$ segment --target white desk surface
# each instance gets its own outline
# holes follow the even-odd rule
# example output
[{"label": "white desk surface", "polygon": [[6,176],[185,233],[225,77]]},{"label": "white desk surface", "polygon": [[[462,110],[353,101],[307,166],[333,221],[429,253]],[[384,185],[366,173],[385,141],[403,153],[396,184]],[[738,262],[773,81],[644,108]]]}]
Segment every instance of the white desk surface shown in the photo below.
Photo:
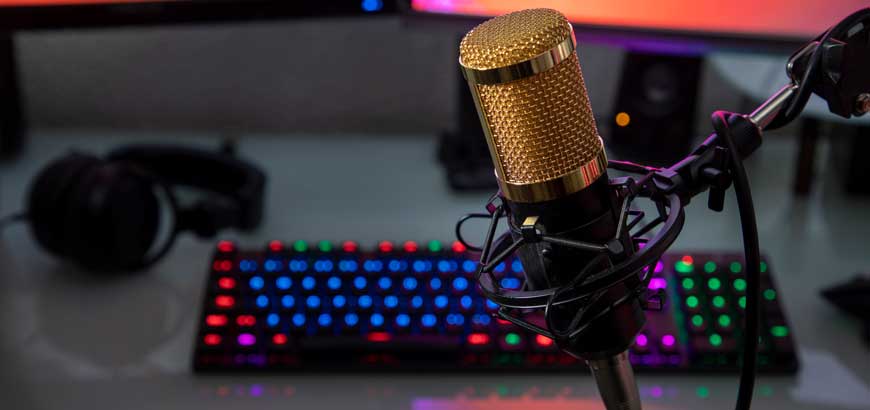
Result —
[{"label": "white desk surface", "polygon": [[[569,375],[493,374],[486,375],[442,374],[233,375],[205,376],[192,374],[190,363],[200,299],[213,242],[184,237],[162,262],[144,274],[110,278],[84,273],[39,251],[25,226],[19,224],[0,234],[0,409],[412,409],[600,409],[591,378],[585,374]],[[870,350],[860,342],[858,323],[840,314],[817,295],[820,289],[870,267],[870,251],[865,236],[870,230],[870,201],[844,198],[826,167],[814,194],[803,200],[790,195],[794,142],[771,139],[749,163],[762,244],[774,270],[804,364],[798,376],[760,377],[756,409],[870,409]],[[380,239],[452,240],[454,222],[462,213],[479,210],[488,194],[460,195],[449,193],[435,157],[435,139],[425,136],[392,137],[352,136],[271,136],[244,137],[239,144],[240,155],[258,162],[270,176],[267,214],[263,228],[251,235],[225,234],[244,245],[259,246],[269,239],[356,240],[369,245]],[[19,210],[32,176],[47,161],[72,147],[99,152],[146,136],[103,132],[38,132],[25,154],[15,161],[0,164],[0,216]],[[646,409],[733,409],[737,376],[639,375],[639,382]],[[733,197],[722,214],[709,212],[702,197],[688,208],[686,226],[674,249],[739,250],[739,230]],[[155,139],[215,146],[214,135],[158,135]]]}]

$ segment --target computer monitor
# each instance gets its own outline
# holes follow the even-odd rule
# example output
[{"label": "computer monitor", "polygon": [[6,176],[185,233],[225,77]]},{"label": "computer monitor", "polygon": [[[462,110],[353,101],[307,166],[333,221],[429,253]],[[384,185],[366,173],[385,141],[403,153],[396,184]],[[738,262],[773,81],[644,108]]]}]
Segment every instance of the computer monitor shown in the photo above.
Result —
[{"label": "computer monitor", "polygon": [[0,0],[0,97],[0,157],[17,153],[23,144],[25,129],[22,118],[13,34],[23,30],[43,30],[96,27],[112,27],[136,25],[155,25],[236,21],[349,16],[395,13],[398,4],[393,0],[330,0],[326,1],[302,0]]},{"label": "computer monitor", "polygon": [[6,31],[27,29],[133,25],[276,19],[299,17],[377,14],[395,12],[396,2],[388,0],[332,0],[328,1],[278,0],[0,0],[0,27]]},{"label": "computer monitor", "polygon": [[852,12],[867,6],[867,0],[822,0],[812,1],[774,0],[730,0],[726,2],[711,0],[534,0],[410,0],[410,9],[415,12],[446,16],[456,16],[481,19],[523,9],[544,7],[559,10],[574,23],[578,36],[597,34],[610,34],[616,37],[624,36],[696,41],[721,46],[730,44],[743,45],[747,43],[782,48],[805,42]]}]

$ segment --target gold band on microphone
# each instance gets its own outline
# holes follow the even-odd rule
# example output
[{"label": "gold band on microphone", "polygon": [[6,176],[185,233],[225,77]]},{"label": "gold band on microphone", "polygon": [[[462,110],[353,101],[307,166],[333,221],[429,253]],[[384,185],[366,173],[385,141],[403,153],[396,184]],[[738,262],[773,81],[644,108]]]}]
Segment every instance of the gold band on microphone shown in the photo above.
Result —
[{"label": "gold band on microphone", "polygon": [[572,171],[555,179],[523,184],[510,183],[503,180],[501,176],[497,175],[498,182],[503,195],[508,199],[517,202],[531,203],[557,199],[579,191],[589,186],[606,172],[607,160],[605,151],[602,149],[600,153],[587,163]]},{"label": "gold band on microphone", "polygon": [[573,30],[570,36],[551,49],[532,58],[512,65],[490,69],[480,70],[467,67],[462,63],[462,58],[459,59],[463,74],[470,85],[489,85],[506,83],[529,77],[548,70],[570,57],[576,50],[576,40]]}]

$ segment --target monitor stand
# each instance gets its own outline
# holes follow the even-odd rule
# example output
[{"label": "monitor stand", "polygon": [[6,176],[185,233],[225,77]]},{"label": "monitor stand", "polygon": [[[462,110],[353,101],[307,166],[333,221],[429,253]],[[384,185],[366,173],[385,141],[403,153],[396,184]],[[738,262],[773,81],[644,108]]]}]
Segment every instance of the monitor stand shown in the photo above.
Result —
[{"label": "monitor stand", "polygon": [[17,63],[13,32],[0,32],[0,158],[10,157],[20,152],[23,146],[25,129],[22,112],[17,69]]},{"label": "monitor stand", "polygon": [[623,63],[618,92],[611,115],[606,120],[609,125],[610,133],[604,136],[605,144],[617,159],[628,160],[650,165],[667,166],[683,158],[688,154],[695,136],[695,113],[703,59],[701,55],[674,55],[643,51],[628,51]]}]

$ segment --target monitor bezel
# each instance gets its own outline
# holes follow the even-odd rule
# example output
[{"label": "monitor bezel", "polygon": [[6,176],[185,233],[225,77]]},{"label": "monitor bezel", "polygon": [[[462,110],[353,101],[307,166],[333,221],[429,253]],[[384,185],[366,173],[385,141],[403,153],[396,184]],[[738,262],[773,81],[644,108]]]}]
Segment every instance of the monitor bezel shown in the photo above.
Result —
[{"label": "monitor bezel", "polygon": [[337,17],[390,14],[397,12],[397,5],[394,1],[384,0],[382,10],[371,12],[362,11],[360,0],[331,0],[327,2],[318,2],[275,0],[150,0],[139,2],[112,3],[108,0],[105,4],[47,5],[37,6],[0,6],[0,30],[8,31],[114,27],[153,25],[256,21],[319,17]]}]

